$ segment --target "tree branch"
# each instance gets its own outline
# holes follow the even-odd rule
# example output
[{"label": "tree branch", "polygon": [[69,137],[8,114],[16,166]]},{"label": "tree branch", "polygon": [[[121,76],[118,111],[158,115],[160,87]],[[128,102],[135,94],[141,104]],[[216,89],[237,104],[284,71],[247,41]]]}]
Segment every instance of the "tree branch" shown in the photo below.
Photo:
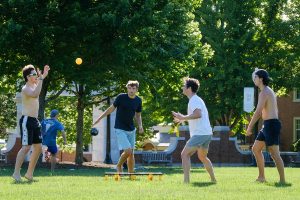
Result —
[{"label": "tree branch", "polygon": [[235,117],[234,122],[230,125],[230,129],[231,129],[236,126],[236,125],[239,121],[239,118],[237,117]]},{"label": "tree branch", "polygon": [[105,97],[105,98],[98,101],[94,101],[86,103],[85,105],[88,106],[90,105],[102,103],[102,102],[107,101],[108,97]]},{"label": "tree branch", "polygon": [[59,95],[67,88],[67,84],[65,84],[56,94],[46,99],[45,102],[47,103],[57,98],[58,98]]},{"label": "tree branch", "polygon": [[[86,103],[87,106],[90,105],[102,103],[102,102],[107,100],[108,97],[104,97],[106,98],[97,101],[93,101],[91,100],[90,102]],[[112,95],[110,95],[109,98],[114,97],[118,95],[118,93]],[[94,97],[96,97],[95,95]]]}]

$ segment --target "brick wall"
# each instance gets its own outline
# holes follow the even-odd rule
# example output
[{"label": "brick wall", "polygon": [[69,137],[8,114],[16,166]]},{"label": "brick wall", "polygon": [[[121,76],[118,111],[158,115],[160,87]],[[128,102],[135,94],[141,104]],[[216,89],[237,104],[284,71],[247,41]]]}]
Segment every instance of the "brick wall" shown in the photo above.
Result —
[{"label": "brick wall", "polygon": [[280,150],[283,151],[290,151],[291,146],[294,141],[294,130],[293,125],[294,117],[300,117],[300,102],[293,102],[293,93],[291,93],[287,96],[286,96],[278,98],[279,119],[280,119],[282,123],[282,127],[280,145]]},{"label": "brick wall", "polygon": [[[225,133],[226,132],[222,132],[221,134],[220,132],[220,140],[212,140],[209,147],[208,158],[214,163],[251,163],[251,155],[246,155],[242,154],[236,149],[235,142],[234,140],[229,140],[229,132]],[[183,131],[181,132],[180,133],[180,137],[185,137],[185,141],[180,141],[176,150],[173,155],[173,158],[174,162],[181,162],[181,157],[180,155],[183,148],[190,137],[189,135],[189,131]],[[193,163],[198,163],[200,162],[198,158],[196,153],[192,156],[191,161]]]},{"label": "brick wall", "polygon": [[[252,163],[251,154],[246,155],[239,152],[236,147],[235,142],[234,140],[229,140],[229,134],[228,132],[226,133],[221,133],[220,136],[219,140],[212,140],[210,144],[208,156],[213,163],[239,163],[248,164]],[[173,163],[181,163],[181,153],[186,143],[190,137],[189,136],[189,132],[187,131],[180,131],[180,132],[179,136],[185,138],[185,140],[179,140],[177,146],[175,150],[172,154]],[[200,163],[196,153],[191,157],[191,162],[194,163]],[[140,151],[138,154],[135,154],[136,162],[138,163],[142,163]]]},{"label": "brick wall", "polygon": [[[57,156],[59,160],[59,162],[75,162],[76,151],[75,153],[75,151],[71,152],[65,152],[59,151]],[[84,153],[83,156],[84,158],[84,162],[88,162],[92,161],[92,153]]]},{"label": "brick wall", "polygon": [[[10,164],[15,164],[16,159],[18,151],[20,150],[22,146],[21,145],[21,140],[20,138],[16,138],[16,141],[14,146],[11,151],[10,150],[7,154],[7,163]],[[65,152],[59,151],[57,156],[59,160],[59,162],[75,162],[75,151],[70,153],[69,152]],[[84,156],[85,161],[90,162],[92,159],[92,153],[84,153],[83,158]]]},{"label": "brick wall", "polygon": [[21,138],[16,138],[16,140],[15,144],[11,150],[11,151],[8,152],[6,156],[7,156],[7,163],[9,164],[13,164],[15,163],[18,151],[20,150],[22,146],[21,143]]}]

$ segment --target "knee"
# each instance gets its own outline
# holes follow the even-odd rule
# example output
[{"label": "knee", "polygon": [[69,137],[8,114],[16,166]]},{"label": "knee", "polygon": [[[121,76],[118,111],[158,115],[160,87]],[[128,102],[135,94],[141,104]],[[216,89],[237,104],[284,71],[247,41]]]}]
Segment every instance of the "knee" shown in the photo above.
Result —
[{"label": "knee", "polygon": [[133,155],[133,151],[131,149],[128,149],[124,150],[124,153],[128,156],[132,156]]},{"label": "knee", "polygon": [[280,157],[280,154],[271,150],[269,150],[269,153],[272,159],[274,160],[279,157]]},{"label": "knee", "polygon": [[260,153],[262,151],[254,145],[253,147],[252,145],[252,152],[255,154]]},{"label": "knee", "polygon": [[31,147],[32,146],[23,146],[22,148],[22,152],[24,152],[26,154],[30,151]]},{"label": "knee", "polygon": [[198,155],[198,157],[201,162],[205,162],[207,158],[207,156],[205,155]]},{"label": "knee", "polygon": [[189,155],[185,152],[181,152],[181,159],[185,159],[188,158]]}]

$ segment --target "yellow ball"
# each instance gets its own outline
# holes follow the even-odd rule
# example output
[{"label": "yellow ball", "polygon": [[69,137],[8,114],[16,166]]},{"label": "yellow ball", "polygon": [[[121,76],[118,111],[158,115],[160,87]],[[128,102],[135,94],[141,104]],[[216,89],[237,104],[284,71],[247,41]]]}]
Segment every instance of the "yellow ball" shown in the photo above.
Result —
[{"label": "yellow ball", "polygon": [[82,59],[80,58],[76,58],[76,60],[75,61],[77,65],[81,65],[82,63]]}]

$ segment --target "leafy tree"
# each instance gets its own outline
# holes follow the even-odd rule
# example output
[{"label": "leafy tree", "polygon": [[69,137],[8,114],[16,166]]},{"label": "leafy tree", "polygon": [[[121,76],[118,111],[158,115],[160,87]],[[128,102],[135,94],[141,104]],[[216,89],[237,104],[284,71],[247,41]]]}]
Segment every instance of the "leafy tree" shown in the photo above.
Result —
[{"label": "leafy tree", "polygon": [[209,45],[213,51],[213,57],[208,61],[207,66],[200,66],[195,70],[190,73],[200,79],[201,85],[200,92],[207,104],[213,124],[229,125],[236,132],[243,131],[243,126],[246,122],[245,114],[242,109],[243,97],[243,87],[252,86],[251,74],[256,67],[267,69],[274,79],[272,85],[277,91],[280,89],[286,92],[299,84],[299,20],[296,19],[299,14],[299,3],[295,1],[237,1],[233,0],[225,1],[218,1],[204,0],[200,8],[196,10],[197,21],[199,22],[202,35],[203,35],[202,42]]},{"label": "leafy tree", "polygon": [[228,125],[233,128],[240,122],[241,118],[244,114],[242,109],[243,87],[252,85],[251,80],[251,74],[253,70],[252,63],[248,60],[247,55],[251,54],[253,44],[252,40],[256,32],[255,20],[257,7],[260,3],[256,1],[237,1],[233,0],[225,1],[218,1],[204,0],[198,10],[196,10],[197,20],[200,25],[200,29],[203,36],[202,42],[210,46],[213,51],[213,55],[206,66],[200,66],[191,73],[201,80],[200,93],[203,97],[208,107],[211,119],[213,124]]},{"label": "leafy tree", "polygon": [[[92,104],[104,101],[108,97],[112,97],[124,90],[124,84],[130,79],[138,79],[141,83],[140,95],[145,98],[146,105],[145,109],[150,108],[162,112],[161,118],[152,121],[156,122],[166,118],[170,119],[170,96],[177,96],[178,88],[180,84],[180,78],[188,74],[189,70],[195,67],[195,57],[199,64],[205,56],[205,52],[200,42],[201,36],[197,24],[194,20],[193,10],[199,5],[199,1],[191,1],[186,2],[178,1],[116,1],[74,1],[70,2],[60,1],[33,1],[27,2],[13,1],[3,2],[0,7],[2,13],[1,18],[3,22],[0,27],[2,35],[0,43],[3,48],[0,50],[1,66],[1,73],[17,73],[22,66],[30,62],[39,66],[50,64],[51,72],[44,82],[40,98],[40,119],[44,118],[44,110],[47,104],[51,103],[65,88],[77,97],[76,135],[77,140],[76,163],[82,164],[82,147],[85,127],[89,124],[84,122],[85,110]],[[77,57],[82,57],[84,62],[81,66],[76,66],[73,60]],[[45,96],[50,91],[54,91],[50,97]]]},{"label": "leafy tree", "polygon": [[257,16],[257,23],[258,31],[254,38],[255,44],[254,50],[251,59],[254,64],[260,68],[264,68],[268,70],[274,79],[273,84],[276,90],[283,90],[286,94],[295,87],[299,87],[300,85],[299,78],[300,80],[300,66],[299,35],[300,25],[299,21],[300,5],[299,1],[292,0],[290,1],[283,1],[265,0],[260,2],[262,3]]},{"label": "leafy tree", "polygon": [[16,127],[16,114],[17,116],[16,108],[16,104],[14,100],[15,96],[15,83],[11,84],[10,77],[4,75],[0,81],[0,108],[1,112],[0,119],[0,138],[6,138],[7,136],[6,129],[8,128],[12,128]]}]

